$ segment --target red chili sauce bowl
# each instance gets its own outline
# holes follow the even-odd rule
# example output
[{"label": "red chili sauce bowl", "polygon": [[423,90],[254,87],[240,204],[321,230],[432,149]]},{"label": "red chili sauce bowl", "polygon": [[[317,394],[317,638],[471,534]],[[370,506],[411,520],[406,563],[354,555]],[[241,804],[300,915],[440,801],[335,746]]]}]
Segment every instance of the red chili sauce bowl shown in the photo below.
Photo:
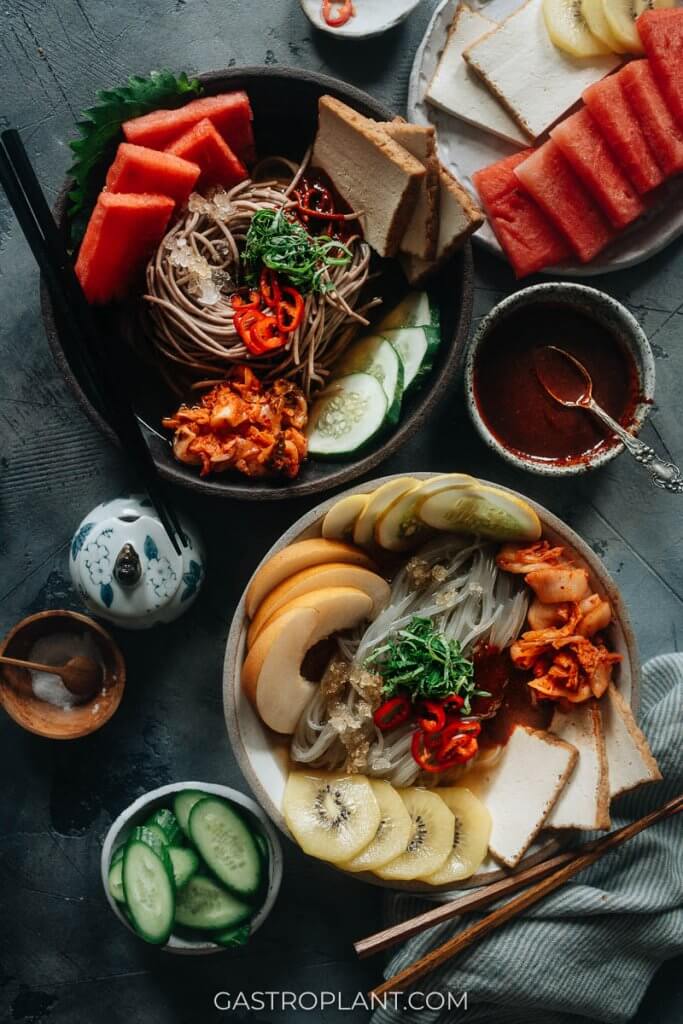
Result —
[{"label": "red chili sauce bowl", "polygon": [[[483,318],[468,350],[465,371],[466,398],[473,423],[486,444],[515,466],[546,475],[571,475],[605,464],[621,452],[623,444],[607,431],[586,409],[565,407],[548,394],[537,373],[539,351],[550,344],[565,350],[583,364],[593,380],[593,398],[635,436],[642,426],[654,399],[655,377],[654,360],[647,337],[631,313],[615,299],[595,289],[572,283],[547,283],[524,289],[504,299]],[[553,389],[561,391],[560,369]]]}]

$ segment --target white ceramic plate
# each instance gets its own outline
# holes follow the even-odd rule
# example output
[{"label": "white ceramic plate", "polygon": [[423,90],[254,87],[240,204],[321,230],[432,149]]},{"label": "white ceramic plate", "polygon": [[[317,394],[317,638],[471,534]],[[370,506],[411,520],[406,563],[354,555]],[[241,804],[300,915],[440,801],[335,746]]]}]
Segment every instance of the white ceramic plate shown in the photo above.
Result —
[{"label": "white ceramic plate", "polygon": [[322,0],[300,0],[301,7],[315,27],[336,37],[354,39],[376,36],[394,27],[402,21],[417,7],[421,0],[354,0],[356,12],[354,16],[347,21],[345,25],[335,28],[328,25],[322,16]]},{"label": "white ceramic plate", "polygon": [[[284,834],[292,839],[280,810],[289,767],[287,739],[278,740],[263,724],[243,692],[240,684],[241,668],[244,657],[247,626],[243,595],[235,611],[227,643],[223,675],[224,712],[232,748],[242,771],[262,807]],[[596,590],[608,597],[614,612],[614,620],[610,629],[611,647],[623,655],[616,678],[621,692],[636,710],[639,680],[639,659],[634,633],[618,589],[599,558],[572,529],[541,506],[525,498],[535,509],[543,525],[543,535],[552,542],[565,545],[588,570]],[[283,548],[296,541],[321,534],[321,522],[327,510],[345,494],[368,493],[393,477],[381,477],[340,493],[308,512],[290,527],[266,554],[261,564]],[[369,873],[359,873],[352,876],[360,880],[385,887],[431,893],[452,890],[453,886],[436,887],[417,882],[396,883],[384,881]],[[557,839],[542,834],[539,841],[532,846],[521,863],[526,866],[551,856],[561,845]],[[493,859],[488,858],[478,873],[456,888],[466,888],[491,882],[507,875]],[[409,475],[426,480],[435,474],[417,472]],[[525,497],[513,491],[508,492],[519,497]]]},{"label": "white ceramic plate", "polygon": [[[408,120],[418,124],[432,124],[436,128],[441,159],[477,198],[471,179],[473,172],[515,152],[515,147],[432,106],[424,98],[446,40],[448,28],[458,5],[458,0],[443,0],[436,10],[416,54],[410,80],[407,110]],[[588,265],[565,265],[545,271],[556,276],[590,276],[625,269],[648,259],[683,234],[683,176],[662,185],[650,210],[634,224],[620,234],[616,240]],[[490,0],[484,4],[475,0],[470,5],[495,21],[501,21],[519,7],[519,0]],[[490,226],[486,222],[473,238],[491,251],[504,258],[504,254]]]}]

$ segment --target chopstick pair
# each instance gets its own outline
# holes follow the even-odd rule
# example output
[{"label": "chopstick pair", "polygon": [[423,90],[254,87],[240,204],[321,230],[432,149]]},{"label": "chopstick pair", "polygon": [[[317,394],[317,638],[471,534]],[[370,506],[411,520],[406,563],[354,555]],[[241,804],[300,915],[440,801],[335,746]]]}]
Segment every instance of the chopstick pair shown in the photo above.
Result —
[{"label": "chopstick pair", "polygon": [[112,427],[125,453],[136,466],[151,500],[177,554],[188,544],[176,513],[167,499],[155,465],[129,398],[120,346],[113,344],[97,323],[84,295],[68,254],[20,137],[16,129],[6,129],[0,136],[0,181],[46,283],[51,299],[62,322],[62,342],[71,362],[79,364],[87,389]]},{"label": "chopstick pair", "polygon": [[492,885],[481,891],[466,895],[353,944],[360,958],[380,951],[425,929],[466,912],[483,907],[533,881],[527,890],[453,937],[378,986],[368,994],[373,998],[380,999],[387,994],[411,985],[456,955],[542,899],[578,873],[594,863],[607,853],[658,822],[683,811],[683,793],[638,820],[575,850],[561,854]]}]

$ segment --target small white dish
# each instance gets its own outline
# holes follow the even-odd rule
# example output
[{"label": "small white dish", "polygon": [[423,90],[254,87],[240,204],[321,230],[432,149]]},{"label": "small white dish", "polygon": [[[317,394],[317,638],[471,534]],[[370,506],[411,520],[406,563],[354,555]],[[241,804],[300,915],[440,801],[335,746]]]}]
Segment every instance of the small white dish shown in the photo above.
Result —
[{"label": "small white dish", "polygon": [[[316,28],[335,37],[351,39],[367,38],[382,34],[402,22],[419,4],[422,0],[354,0],[355,14],[343,26],[333,27],[327,24],[322,14],[323,0],[300,0],[300,4],[305,14]],[[341,5],[335,4],[335,10]]]},{"label": "small white dish", "polygon": [[[268,844],[269,860],[269,870],[265,900],[251,922],[251,936],[257,931],[268,917],[276,901],[282,880],[283,862],[281,846],[277,832],[266,815],[255,801],[237,790],[218,784],[191,781],[167,785],[148,792],[136,800],[119,815],[111,826],[105,838],[101,855],[101,876],[106,898],[112,910],[121,923],[133,934],[137,934],[109,892],[108,881],[109,867],[113,853],[125,840],[132,829],[141,824],[158,808],[169,806],[175,793],[186,790],[199,790],[222,798],[240,806],[256,821]],[[184,955],[202,955],[225,952],[226,948],[215,943],[200,941],[191,941],[172,934],[167,944],[161,948],[168,952]]]}]

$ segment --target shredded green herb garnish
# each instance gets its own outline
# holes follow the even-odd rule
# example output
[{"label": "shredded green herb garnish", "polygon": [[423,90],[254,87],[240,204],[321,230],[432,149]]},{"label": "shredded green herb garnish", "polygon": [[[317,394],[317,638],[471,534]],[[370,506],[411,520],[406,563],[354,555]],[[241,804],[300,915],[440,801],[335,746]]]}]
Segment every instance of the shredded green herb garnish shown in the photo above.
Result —
[{"label": "shredded green herb garnish", "polygon": [[412,700],[423,699],[438,699],[457,693],[463,700],[462,715],[470,715],[472,699],[477,696],[490,696],[489,692],[476,689],[473,662],[463,656],[459,642],[448,638],[435,628],[431,619],[414,616],[408,624],[372,653],[365,663],[380,673],[383,679],[383,691],[389,698],[400,690],[406,691]]},{"label": "shredded green herb garnish", "polygon": [[255,284],[263,266],[283,275],[302,292],[324,291],[327,286],[324,278],[325,271],[335,266],[345,266],[352,260],[352,253],[346,245],[327,236],[311,236],[302,225],[287,218],[282,210],[260,209],[253,215],[246,237],[243,258],[248,283]]}]

